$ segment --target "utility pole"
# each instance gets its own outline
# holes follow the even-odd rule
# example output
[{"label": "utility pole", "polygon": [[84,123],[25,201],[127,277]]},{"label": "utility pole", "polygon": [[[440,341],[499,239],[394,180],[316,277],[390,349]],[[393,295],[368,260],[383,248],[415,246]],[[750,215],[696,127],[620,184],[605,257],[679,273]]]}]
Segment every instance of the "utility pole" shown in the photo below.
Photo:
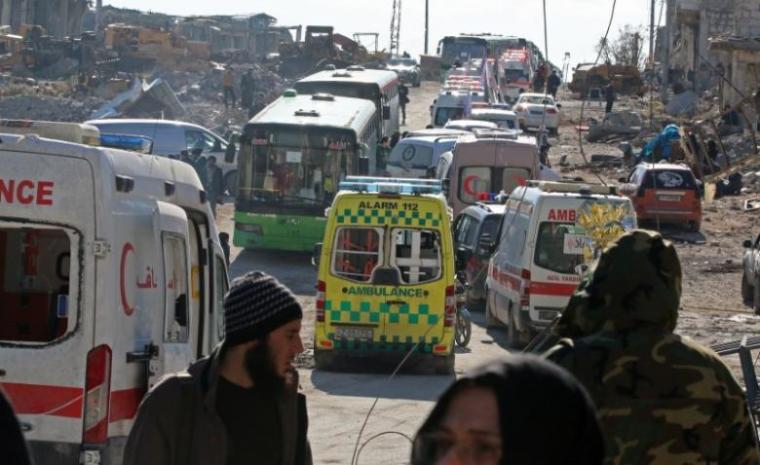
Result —
[{"label": "utility pole", "polygon": [[95,17],[95,31],[96,37],[99,37],[99,31],[102,19],[102,6],[103,8],[102,0],[97,0],[96,4]]},{"label": "utility pole", "polygon": [[654,130],[654,116],[653,93],[655,62],[655,39],[656,35],[655,28],[655,18],[656,0],[651,0],[650,34],[648,62],[646,68],[648,72],[649,88],[649,111],[650,129]]},{"label": "utility pole", "polygon": [[400,40],[401,18],[401,8],[402,0],[393,0],[392,16],[390,30],[390,44],[389,51],[391,56],[400,56]]},{"label": "utility pole", "polygon": [[425,55],[428,55],[429,33],[429,0],[425,0],[425,34],[424,51]]},{"label": "utility pole", "polygon": [[664,37],[664,54],[662,66],[663,67],[662,71],[663,75],[662,79],[661,98],[663,102],[667,102],[669,93],[668,89],[670,84],[670,69],[671,47],[674,10],[674,0],[666,0],[666,21]]}]

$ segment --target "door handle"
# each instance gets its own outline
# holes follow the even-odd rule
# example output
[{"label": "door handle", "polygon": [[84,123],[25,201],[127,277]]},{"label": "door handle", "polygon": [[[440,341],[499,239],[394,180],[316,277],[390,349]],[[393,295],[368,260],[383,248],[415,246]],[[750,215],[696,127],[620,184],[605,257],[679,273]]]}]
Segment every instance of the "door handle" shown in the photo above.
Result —
[{"label": "door handle", "polygon": [[135,351],[126,353],[126,359],[127,363],[140,363],[147,362],[159,355],[159,347],[151,343],[146,345],[143,351]]}]

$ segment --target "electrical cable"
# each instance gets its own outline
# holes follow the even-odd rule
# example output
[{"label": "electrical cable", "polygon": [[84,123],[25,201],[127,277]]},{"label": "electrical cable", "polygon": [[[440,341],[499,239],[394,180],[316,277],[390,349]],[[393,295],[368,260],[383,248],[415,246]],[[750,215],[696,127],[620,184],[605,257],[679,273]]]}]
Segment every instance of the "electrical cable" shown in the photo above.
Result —
[{"label": "electrical cable", "polygon": [[[602,40],[602,44],[606,44],[614,20],[617,2],[617,0],[613,0],[609,21],[605,34]],[[587,167],[591,167],[585,153],[583,143],[583,136],[582,131],[578,130],[578,134],[580,153]],[[583,117],[588,95],[588,90],[587,88],[581,104],[581,108],[579,120],[579,125],[583,125]],[[605,47],[601,47],[599,51],[593,66],[592,69],[597,66]],[[597,177],[603,185],[607,186],[607,184],[601,176],[597,173],[595,173]]]},{"label": "electrical cable", "polygon": [[409,436],[401,432],[397,431],[387,431],[375,435],[371,437],[366,441],[362,445],[359,449],[357,453],[356,460],[356,464],[358,465],[360,456],[365,447],[371,442],[381,437],[389,435],[397,435],[402,437],[407,440],[411,444],[413,444],[413,439]]}]

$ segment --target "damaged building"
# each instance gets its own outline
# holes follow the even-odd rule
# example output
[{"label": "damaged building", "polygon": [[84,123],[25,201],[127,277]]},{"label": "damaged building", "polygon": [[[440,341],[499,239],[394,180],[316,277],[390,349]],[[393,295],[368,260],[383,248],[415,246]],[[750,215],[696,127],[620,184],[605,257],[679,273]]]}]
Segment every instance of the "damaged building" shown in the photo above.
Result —
[{"label": "damaged building", "polygon": [[[719,45],[715,43],[715,38],[722,37],[749,38],[760,37],[760,0],[668,0],[667,25],[659,36],[665,38],[670,33],[669,48],[665,47],[665,54],[669,49],[669,61],[671,70],[675,70],[677,76],[687,79],[691,71],[696,90],[701,91],[718,85],[720,80],[719,74],[723,73],[730,79],[752,72],[754,59],[748,56],[757,53],[752,42],[743,45],[740,41],[720,41]],[[750,88],[755,84],[749,81],[736,87]],[[724,96],[729,102],[735,97],[729,93]],[[739,65],[734,69],[734,62]]]},{"label": "damaged building", "polygon": [[10,26],[12,32],[17,33],[21,32],[24,25],[41,25],[50,35],[60,38],[79,35],[83,30],[83,18],[89,10],[89,0],[0,0],[0,26]]},{"label": "damaged building", "polygon": [[257,58],[263,58],[269,53],[276,52],[281,41],[292,42],[292,38],[288,32],[276,27],[276,18],[264,13],[247,16],[230,16],[188,17],[177,24],[177,32],[192,41],[200,41],[209,43],[212,54],[244,51],[253,53]]}]

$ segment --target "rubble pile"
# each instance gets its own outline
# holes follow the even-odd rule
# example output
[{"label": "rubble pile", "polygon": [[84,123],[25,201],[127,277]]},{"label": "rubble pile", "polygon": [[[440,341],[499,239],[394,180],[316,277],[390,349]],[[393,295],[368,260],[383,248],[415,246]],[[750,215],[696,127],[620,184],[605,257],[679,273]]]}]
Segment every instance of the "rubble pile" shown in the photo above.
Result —
[{"label": "rubble pile", "polygon": [[0,99],[0,117],[8,119],[24,119],[81,123],[89,119],[92,112],[104,103],[101,99],[90,97],[79,99],[38,95],[19,95]]}]

